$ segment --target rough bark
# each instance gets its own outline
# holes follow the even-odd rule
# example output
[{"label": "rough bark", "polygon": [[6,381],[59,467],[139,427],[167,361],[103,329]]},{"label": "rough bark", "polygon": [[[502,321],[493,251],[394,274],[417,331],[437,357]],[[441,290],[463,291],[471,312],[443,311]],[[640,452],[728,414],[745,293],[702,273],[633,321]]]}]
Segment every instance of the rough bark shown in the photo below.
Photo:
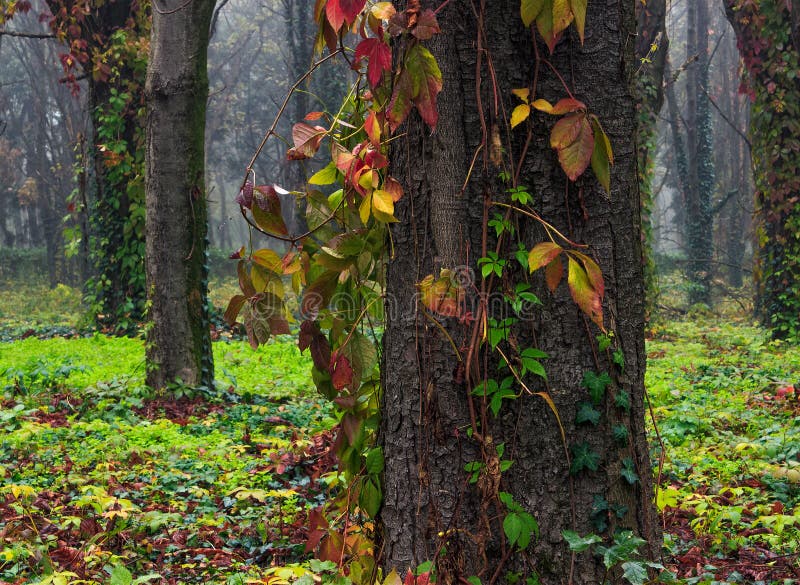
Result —
[{"label": "rough bark", "polygon": [[[658,528],[652,508],[651,471],[644,431],[643,378],[645,361],[643,341],[644,297],[636,165],[633,38],[636,29],[632,2],[589,3],[584,47],[571,29],[550,57],[541,41],[537,48],[575,87],[575,97],[589,104],[610,136],[615,155],[611,197],[605,195],[590,172],[569,186],[548,141],[552,117],[536,114],[531,142],[521,166],[520,183],[528,186],[540,214],[575,241],[588,244],[606,277],[605,324],[614,332],[625,357],[625,369],[616,376],[617,391],[630,392],[632,407],[628,415],[605,401],[603,423],[588,429],[574,424],[577,405],[587,397],[580,383],[586,372],[613,370],[609,355],[593,356],[594,333],[562,283],[555,296],[545,290],[541,276],[531,279],[545,307],[529,316],[517,333],[520,346],[536,346],[547,352],[548,385],[532,389],[551,393],[570,445],[585,441],[603,458],[599,470],[571,475],[559,427],[547,404],[538,397],[525,395],[480,426],[483,443],[467,436],[471,418],[467,396],[479,380],[461,367],[450,343],[415,304],[415,283],[442,267],[457,268],[462,281],[476,270],[475,260],[482,255],[485,202],[507,198],[498,176],[503,169],[492,165],[489,144],[478,156],[465,191],[461,191],[472,157],[484,139],[501,140],[507,153],[518,158],[527,139],[523,128],[507,134],[504,121],[517,102],[510,90],[531,85],[535,58],[530,33],[518,21],[519,3],[515,0],[485,2],[480,23],[468,2],[455,0],[438,13],[443,38],[431,44],[445,79],[437,130],[431,134],[414,114],[394,146],[392,174],[402,179],[406,195],[395,207],[399,222],[392,227],[393,258],[387,267],[387,322],[384,340],[384,405],[381,438],[386,458],[384,504],[380,514],[384,566],[402,570],[436,558],[441,583],[478,574],[484,583],[506,581],[506,570],[535,571],[543,583],[600,583],[603,577],[602,563],[587,552],[572,559],[560,531],[572,528],[583,534],[595,531],[590,516],[595,495],[628,510],[612,527],[628,527],[649,540],[652,554],[659,554]],[[506,443],[506,458],[514,460],[499,486],[537,518],[541,531],[526,567],[513,560],[503,564],[501,509],[496,500],[482,500],[463,468],[502,441]],[[442,324],[466,361],[472,328],[449,318]],[[560,81],[542,64],[537,96],[555,101],[565,93]],[[520,218],[520,236],[528,248],[545,239],[540,226]],[[632,486],[621,480],[619,474],[624,457],[631,457],[641,481]],[[632,441],[622,450],[611,437],[612,424],[626,425]],[[527,275],[508,269],[513,281],[524,281]],[[479,358],[492,374],[494,357]],[[469,306],[475,315],[479,309],[474,294]],[[505,110],[493,108],[496,95]]]},{"label": "rough bark", "polygon": [[206,65],[209,26],[214,4],[214,0],[196,0],[188,4],[173,0],[154,12],[150,54],[145,90],[147,103],[146,193],[147,209],[147,245],[146,266],[150,324],[147,338],[148,384],[159,389],[177,378],[188,384],[210,386],[214,381],[208,318],[206,248],[207,214],[204,180],[204,123],[208,85]]}]

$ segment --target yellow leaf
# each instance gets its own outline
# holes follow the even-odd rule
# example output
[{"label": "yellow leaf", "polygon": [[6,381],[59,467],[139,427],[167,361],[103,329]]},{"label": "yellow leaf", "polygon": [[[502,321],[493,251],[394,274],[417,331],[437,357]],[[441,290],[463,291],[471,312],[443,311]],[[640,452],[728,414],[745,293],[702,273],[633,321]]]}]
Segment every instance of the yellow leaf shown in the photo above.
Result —
[{"label": "yellow leaf", "polygon": [[371,12],[374,17],[383,20],[388,20],[396,14],[396,10],[391,2],[378,2],[371,8]]},{"label": "yellow leaf", "polygon": [[551,113],[553,110],[553,105],[546,100],[540,98],[534,101],[532,105],[536,110],[542,111],[546,113]]},{"label": "yellow leaf", "polygon": [[572,21],[574,17],[571,9],[569,0],[553,0],[553,28],[552,32],[554,36],[557,36],[567,28]]},{"label": "yellow leaf", "polygon": [[359,215],[363,224],[366,225],[369,219],[372,205],[371,204],[372,195],[371,194],[364,197],[359,207]]},{"label": "yellow leaf", "polygon": [[528,119],[530,114],[530,106],[527,104],[520,104],[514,109],[512,113],[510,122],[512,129],[518,125]]},{"label": "yellow leaf", "polygon": [[580,39],[582,44],[584,41],[584,36],[586,13],[588,0],[569,0],[570,8],[575,20],[575,26],[579,34]]},{"label": "yellow leaf", "polygon": [[512,94],[516,96],[526,104],[529,102],[530,90],[527,88],[521,88],[517,89],[513,89]]},{"label": "yellow leaf", "polygon": [[523,23],[529,27],[538,16],[544,6],[545,2],[542,0],[521,0],[520,13]]},{"label": "yellow leaf", "polygon": [[396,222],[397,220],[394,216],[394,203],[391,193],[381,190],[374,190],[372,198],[372,210],[374,215],[377,220],[385,223]]}]

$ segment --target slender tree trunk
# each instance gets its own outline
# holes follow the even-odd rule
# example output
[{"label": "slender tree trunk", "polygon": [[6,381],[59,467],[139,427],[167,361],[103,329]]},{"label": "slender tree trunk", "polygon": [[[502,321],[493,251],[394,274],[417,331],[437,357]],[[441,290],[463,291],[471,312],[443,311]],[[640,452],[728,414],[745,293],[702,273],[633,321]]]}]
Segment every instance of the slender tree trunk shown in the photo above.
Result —
[{"label": "slender tree trunk", "polygon": [[[572,557],[560,533],[571,528],[582,534],[627,527],[648,539],[653,556],[659,552],[658,527],[652,507],[651,470],[644,431],[643,380],[645,360],[643,342],[644,298],[636,163],[633,37],[636,29],[632,2],[589,3],[584,47],[571,29],[548,60],[567,76],[574,92],[597,115],[611,138],[615,157],[610,198],[605,196],[590,171],[575,184],[568,183],[548,142],[552,117],[537,114],[519,181],[534,194],[536,211],[575,241],[588,244],[606,276],[606,325],[614,331],[626,364],[620,373],[607,353],[592,353],[596,332],[573,302],[565,283],[551,296],[539,275],[531,281],[545,306],[528,314],[514,335],[519,347],[536,346],[547,352],[548,384],[529,383],[535,391],[549,392],[565,430],[566,446],[553,413],[541,397],[525,395],[503,407],[499,417],[477,422],[481,437],[471,436],[470,391],[481,382],[465,364],[471,346],[485,375],[496,373],[495,353],[474,346],[473,326],[444,318],[446,337],[417,304],[417,282],[443,267],[453,269],[470,292],[471,314],[477,315],[476,259],[495,247],[491,241],[484,245],[485,214],[491,201],[508,199],[497,168],[490,159],[492,139],[517,159],[527,143],[524,129],[516,129],[506,144],[505,116],[519,103],[510,90],[531,85],[536,59],[529,31],[518,21],[519,1],[510,0],[479,3],[480,21],[476,21],[470,2],[454,0],[438,13],[443,34],[428,44],[438,61],[444,79],[437,130],[431,134],[415,114],[394,146],[392,175],[399,177],[407,193],[395,208],[399,222],[392,225],[393,257],[387,268],[387,318],[383,355],[384,401],[381,437],[387,464],[380,522],[384,565],[401,571],[427,560],[436,560],[439,582],[448,583],[477,574],[484,583],[506,582],[506,570],[538,576],[543,584],[603,582],[603,564],[589,552]],[[541,530],[525,565],[507,559],[502,525],[503,510],[492,490],[504,491],[537,519]],[[590,428],[575,423],[578,406],[587,396],[580,383],[587,371],[613,373],[618,396],[624,391],[632,398],[629,412],[618,409],[610,395],[602,404],[603,420]],[[465,466],[492,453],[501,442],[512,465],[493,489],[489,484],[496,470],[482,474],[477,484],[469,484]],[[603,459],[597,470],[572,474],[564,449],[584,444]],[[565,94],[563,86],[546,65],[540,65],[537,96],[554,101]],[[520,218],[519,235],[528,249],[547,238],[540,225]],[[591,510],[601,501],[609,507],[610,525],[599,528]],[[630,439],[623,448],[611,438],[614,425],[628,429]],[[639,479],[634,485],[620,479],[622,465],[634,465]],[[524,283],[528,274],[509,265],[503,277]],[[489,317],[500,318],[503,307],[491,298]],[[506,115],[493,108],[495,95],[502,100]],[[539,41],[538,54],[546,56],[548,49]]]},{"label": "slender tree trunk", "polygon": [[657,128],[658,117],[664,102],[664,75],[669,42],[666,35],[665,21],[666,13],[666,0],[653,0],[647,3],[636,2],[637,25],[636,58],[641,64],[638,69],[636,81],[637,95],[637,149],[641,203],[643,258],[648,312],[654,307],[658,293],[653,250],[653,237],[652,216],[654,201],[652,190],[652,183],[656,152]]},{"label": "slender tree trunk", "polygon": [[147,209],[147,250],[146,259],[148,299],[151,305],[146,352],[148,363],[148,384],[159,389],[177,378],[190,385],[213,385],[213,371],[208,317],[206,252],[207,212],[204,179],[204,131],[208,82],[206,70],[209,25],[214,5],[214,0],[197,0],[188,4],[173,0],[154,12],[150,54],[145,91],[147,103],[146,193]]}]

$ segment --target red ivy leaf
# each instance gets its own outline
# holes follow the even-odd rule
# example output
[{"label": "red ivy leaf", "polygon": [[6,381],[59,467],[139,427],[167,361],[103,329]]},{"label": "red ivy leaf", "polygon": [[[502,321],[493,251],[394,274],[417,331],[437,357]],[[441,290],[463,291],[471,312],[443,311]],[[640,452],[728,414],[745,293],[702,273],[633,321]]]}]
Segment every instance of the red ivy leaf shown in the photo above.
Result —
[{"label": "red ivy leaf", "polygon": [[410,33],[419,40],[428,40],[442,31],[439,26],[434,12],[430,9],[426,9],[417,17],[416,24]]},{"label": "red ivy leaf", "polygon": [[301,122],[294,125],[292,131],[292,135],[294,146],[287,153],[287,158],[291,160],[300,160],[313,157],[319,149],[321,142],[327,131],[324,127],[318,126],[311,126]]},{"label": "red ivy leaf", "polygon": [[367,0],[328,0],[325,8],[327,17],[333,29],[338,32],[344,23],[352,24],[365,5]]},{"label": "red ivy leaf", "polygon": [[371,87],[375,88],[380,83],[385,71],[390,71],[392,66],[392,56],[390,47],[380,39],[376,38],[368,38],[361,41],[356,48],[355,55],[354,68],[358,67],[362,58],[368,58],[367,77]]},{"label": "red ivy leaf", "polygon": [[423,119],[431,129],[435,128],[438,118],[438,112],[436,103],[437,97],[442,88],[442,74],[434,57],[429,50],[418,44],[411,47],[406,56],[403,69],[390,102],[388,116],[390,125],[394,131],[406,118],[410,110],[409,99],[413,102]]},{"label": "red ivy leaf", "polygon": [[556,290],[563,277],[563,263],[561,257],[557,256],[554,260],[547,265],[545,269],[545,279],[549,290],[554,293]]},{"label": "red ivy leaf", "polygon": [[246,300],[245,295],[236,295],[230,299],[227,309],[225,310],[223,318],[228,325],[232,327],[236,322],[236,320]]},{"label": "red ivy leaf", "polygon": [[349,360],[342,354],[337,351],[331,355],[330,368],[333,388],[339,391],[351,385],[353,381],[353,370]]},{"label": "red ivy leaf", "polygon": [[555,124],[551,132],[551,146],[557,150],[560,164],[571,181],[575,181],[587,168],[591,160],[594,147],[594,136],[591,123],[585,113],[575,113],[565,116]]}]

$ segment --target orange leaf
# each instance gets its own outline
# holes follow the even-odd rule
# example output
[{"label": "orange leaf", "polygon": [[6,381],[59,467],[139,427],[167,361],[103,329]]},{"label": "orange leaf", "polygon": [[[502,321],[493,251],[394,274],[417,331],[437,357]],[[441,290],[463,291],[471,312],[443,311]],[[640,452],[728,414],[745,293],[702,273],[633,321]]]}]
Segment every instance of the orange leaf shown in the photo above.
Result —
[{"label": "orange leaf", "polygon": [[560,164],[570,180],[575,181],[586,169],[590,163],[594,146],[594,137],[591,124],[584,113],[574,113],[566,116],[557,122],[551,133],[551,146],[557,150]]},{"label": "orange leaf", "polygon": [[552,242],[542,242],[533,247],[529,253],[528,260],[529,270],[531,273],[542,267],[550,264],[563,250],[561,246]]},{"label": "orange leaf", "polygon": [[602,298],[598,291],[593,287],[585,270],[571,257],[568,258],[568,285],[573,299],[583,312],[604,331],[602,311]]},{"label": "orange leaf", "polygon": [[554,293],[556,290],[563,277],[563,263],[560,256],[556,256],[556,258],[545,267],[545,279],[549,290]]}]

